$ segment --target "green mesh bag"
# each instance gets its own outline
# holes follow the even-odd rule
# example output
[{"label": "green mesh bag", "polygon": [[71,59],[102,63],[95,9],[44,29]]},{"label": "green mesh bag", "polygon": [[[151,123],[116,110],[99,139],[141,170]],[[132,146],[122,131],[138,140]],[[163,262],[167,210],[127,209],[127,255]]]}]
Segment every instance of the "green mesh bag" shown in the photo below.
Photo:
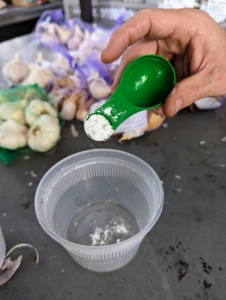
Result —
[{"label": "green mesh bag", "polygon": [[[25,99],[29,102],[33,100],[38,99],[44,101],[50,102],[50,98],[48,93],[43,89],[36,84],[33,85],[23,86],[16,87],[11,89],[0,89],[0,105],[5,102],[10,102],[19,101]],[[28,147],[20,148],[16,150],[10,150],[0,147],[0,161],[5,164],[9,164],[17,160],[19,157],[21,153],[25,153],[38,152],[33,150]],[[61,116],[58,111],[58,117],[60,124],[61,129],[63,127],[65,122],[62,116]]]},{"label": "green mesh bag", "polygon": [[10,89],[0,89],[0,104],[4,102],[15,101],[25,99],[29,101],[36,99],[41,99],[39,100],[47,101],[49,100],[49,96],[47,92],[36,84],[33,85],[21,86],[20,86]]}]

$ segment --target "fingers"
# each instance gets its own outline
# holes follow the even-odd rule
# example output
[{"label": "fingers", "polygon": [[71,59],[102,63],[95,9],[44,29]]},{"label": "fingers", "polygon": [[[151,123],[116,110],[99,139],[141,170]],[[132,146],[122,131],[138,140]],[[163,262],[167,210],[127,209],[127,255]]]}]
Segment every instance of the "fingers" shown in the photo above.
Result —
[{"label": "fingers", "polygon": [[163,118],[165,118],[166,117],[163,112],[162,106],[161,106],[157,108],[152,110],[155,114],[161,116]]},{"label": "fingers", "polygon": [[184,22],[183,13],[178,13],[178,10],[150,9],[140,11],[132,18],[115,31],[112,35],[106,49],[102,52],[101,58],[104,63],[110,63],[114,61],[120,57],[125,51],[128,47],[134,44],[146,36],[152,40],[164,39],[172,35],[179,23],[180,25],[178,29]]},{"label": "fingers", "polygon": [[148,54],[156,54],[157,48],[157,42],[155,41],[151,42],[144,39],[140,41],[127,50],[123,56],[118,70],[117,71],[112,87],[112,92],[114,92],[118,85],[123,72],[127,65],[136,58],[143,55]]},{"label": "fingers", "polygon": [[201,73],[197,73],[197,74],[189,77],[179,82],[172,91],[171,93],[166,100],[162,107],[162,111],[165,116],[168,117],[172,117],[180,110],[188,106],[197,100],[205,97],[209,93],[208,89],[209,89],[208,83],[204,84],[206,76],[205,76]]}]

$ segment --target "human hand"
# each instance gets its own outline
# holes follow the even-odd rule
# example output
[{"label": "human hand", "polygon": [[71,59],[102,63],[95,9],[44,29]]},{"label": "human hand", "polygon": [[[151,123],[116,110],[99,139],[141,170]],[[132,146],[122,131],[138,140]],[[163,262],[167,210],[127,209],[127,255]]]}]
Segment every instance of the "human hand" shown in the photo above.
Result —
[{"label": "human hand", "polygon": [[147,9],[140,11],[132,18],[124,24],[113,33],[107,46],[103,52],[101,58],[104,63],[110,63],[116,60],[123,54],[121,62],[112,87],[113,92],[115,90],[120,80],[122,73],[127,65],[134,59],[142,55],[149,54],[157,54],[166,58],[171,61],[175,69],[177,76],[177,84],[162,106],[154,110],[155,113],[167,117],[173,117],[180,110],[199,99],[206,97],[215,97],[220,96],[226,93],[226,32],[205,12],[193,9]]}]

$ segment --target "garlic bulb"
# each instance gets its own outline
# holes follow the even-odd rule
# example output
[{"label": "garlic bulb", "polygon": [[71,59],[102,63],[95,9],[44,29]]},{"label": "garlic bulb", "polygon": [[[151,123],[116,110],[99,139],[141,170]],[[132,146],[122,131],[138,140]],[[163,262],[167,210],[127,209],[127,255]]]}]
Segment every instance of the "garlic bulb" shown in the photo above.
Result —
[{"label": "garlic bulb", "polygon": [[74,30],[75,35],[81,39],[83,39],[83,33],[81,29],[78,25],[75,25]]},{"label": "garlic bulb", "polygon": [[74,82],[72,78],[68,77],[64,78],[58,78],[55,82],[58,86],[60,88],[70,88],[72,90],[76,89],[77,87],[76,83]]},{"label": "garlic bulb", "polygon": [[1,104],[0,107],[0,117],[4,120],[14,120],[22,124],[26,124],[25,116],[25,112],[24,111],[27,105],[28,105],[28,101],[24,99],[24,100],[19,101],[15,102],[6,102]]},{"label": "garlic bulb", "polygon": [[[76,119],[84,122],[87,116],[88,116],[89,106],[86,110],[85,106],[84,108],[79,109],[76,114]],[[91,103],[90,101],[90,107],[94,102],[93,100]]]},{"label": "garlic bulb", "polygon": [[108,97],[111,93],[111,87],[107,85],[106,81],[102,78],[99,77],[99,78],[93,80],[89,85],[89,89],[92,96],[97,99],[103,99]]},{"label": "garlic bulb", "polygon": [[34,64],[30,64],[29,66],[31,71],[29,75],[23,83],[23,85],[31,85],[37,83],[40,87],[44,88],[48,87],[47,86],[53,78],[54,76],[52,72],[50,70],[46,69],[41,69],[37,68]]},{"label": "garlic bulb", "polygon": [[76,113],[77,107],[77,103],[79,96],[78,94],[72,94],[69,98],[64,101],[62,107],[61,114],[65,120],[69,121],[74,119]]},{"label": "garlic bulb", "polygon": [[6,2],[5,2],[1,0],[0,1],[0,9],[1,9],[7,6]]},{"label": "garlic bulb", "polygon": [[90,42],[90,32],[87,30],[85,30],[84,34],[84,38],[82,42],[79,47],[79,52],[86,52],[88,50]]},{"label": "garlic bulb", "polygon": [[58,59],[55,61],[49,64],[50,68],[51,71],[58,77],[65,77],[69,74],[73,74],[74,71],[70,66],[68,59],[67,59],[61,55],[60,55]]},{"label": "garlic bulb", "polygon": [[7,148],[5,149],[13,150],[24,147],[26,146],[28,137],[28,131],[27,127],[13,120],[9,120],[7,121],[6,121],[0,125],[0,147]]},{"label": "garlic bulb", "polygon": [[53,23],[42,22],[37,28],[37,35],[39,35],[39,29],[41,29],[43,31],[40,36],[40,39],[43,44],[54,42],[59,43],[59,40],[57,36],[56,35],[56,25],[57,24]]},{"label": "garlic bulb", "polygon": [[32,126],[37,119],[42,115],[49,115],[56,118],[57,117],[57,113],[55,109],[47,102],[39,100],[33,100],[26,109],[25,111],[26,121],[29,126]]},{"label": "garlic bulb", "polygon": [[74,50],[78,49],[79,46],[83,39],[83,34],[79,26],[77,25],[75,25],[74,34],[68,41],[67,44],[67,48],[70,50]]},{"label": "garlic bulb", "polygon": [[61,43],[64,44],[66,43],[71,36],[72,35],[72,31],[66,27],[58,26],[60,25],[55,24],[55,30],[58,36]]},{"label": "garlic bulb", "polygon": [[14,59],[6,65],[5,66],[3,70],[3,73],[6,78],[11,81],[15,84],[19,84],[20,83],[29,75],[30,71],[28,67],[20,62],[20,55],[21,54],[17,53]]},{"label": "garlic bulb", "polygon": [[70,67],[68,59],[61,55],[60,55],[56,61],[55,60],[55,64],[63,66],[67,68],[68,69],[70,69]]},{"label": "garlic bulb", "polygon": [[61,88],[61,89],[56,86],[51,92],[50,94],[51,98],[51,104],[56,108],[60,111],[63,101],[69,97],[72,91],[68,88]]},{"label": "garlic bulb", "polygon": [[42,115],[42,116],[38,118],[30,129],[29,131],[28,138],[28,144],[31,149],[37,151],[41,152],[45,152],[53,148],[56,144],[60,137],[60,130],[59,121],[57,118],[47,115]]},{"label": "garlic bulb", "polygon": [[78,108],[76,114],[76,119],[84,122],[89,112],[91,106],[94,104],[95,100],[94,98],[90,98],[90,99],[86,101],[87,96],[88,95],[84,94],[80,96],[82,97],[81,98],[79,102],[78,100]]}]

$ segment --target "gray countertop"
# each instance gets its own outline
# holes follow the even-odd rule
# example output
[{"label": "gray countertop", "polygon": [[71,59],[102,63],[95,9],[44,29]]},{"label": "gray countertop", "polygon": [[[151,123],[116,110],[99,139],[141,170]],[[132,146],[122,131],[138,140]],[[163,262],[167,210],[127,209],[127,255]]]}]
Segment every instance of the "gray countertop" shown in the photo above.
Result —
[{"label": "gray countertop", "polygon": [[[69,123],[63,128],[62,139],[53,155],[31,154],[28,161],[22,157],[15,163],[9,166],[0,165],[0,221],[8,249],[19,243],[29,243],[38,248],[41,262],[36,266],[32,249],[20,249],[14,253],[13,258],[23,253],[22,265],[10,281],[0,288],[0,300],[70,300],[74,299],[133,300],[197,300],[226,300],[226,233],[226,142],[220,141],[226,134],[226,106],[214,111],[197,111],[193,113],[186,109],[172,119],[166,120],[168,127],[159,129],[134,140],[120,143],[114,137],[105,143],[96,143],[87,138],[83,130],[83,123],[73,122],[79,133],[78,138],[72,138]],[[38,224],[34,210],[34,197],[37,186],[47,170],[60,160],[71,154],[93,148],[110,148],[122,150],[136,155],[144,160],[154,168],[163,182],[165,194],[165,202],[162,215],[153,229],[145,238],[135,259],[123,268],[114,272],[104,274],[87,271],[75,263],[63,248],[49,237]],[[31,170],[38,174],[35,178],[25,174]],[[0,61],[4,60],[4,54],[0,48]],[[177,179],[174,175],[179,175],[181,179]],[[199,141],[206,141],[202,146]],[[29,186],[30,181],[34,184]]]}]

